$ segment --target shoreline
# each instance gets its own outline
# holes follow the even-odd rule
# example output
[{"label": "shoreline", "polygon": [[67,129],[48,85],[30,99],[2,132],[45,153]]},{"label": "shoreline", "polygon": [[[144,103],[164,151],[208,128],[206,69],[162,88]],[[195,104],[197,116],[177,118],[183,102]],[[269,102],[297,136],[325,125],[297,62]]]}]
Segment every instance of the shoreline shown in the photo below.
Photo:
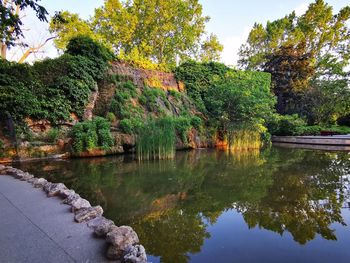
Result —
[{"label": "shoreline", "polygon": [[[69,220],[75,225],[77,229],[83,225],[90,231],[89,235],[93,235],[94,238],[104,242],[104,246],[108,246],[107,253],[105,253],[106,259],[129,263],[144,263],[148,261],[144,247],[140,243],[136,233],[130,226],[116,226],[113,221],[103,217],[103,210],[101,206],[91,206],[89,201],[80,197],[74,190],[67,188],[63,183],[52,183],[43,178],[37,178],[33,175],[16,168],[9,166],[0,165],[0,176],[8,176],[21,181],[25,182],[29,185],[42,191],[43,197],[47,196],[47,199],[58,199],[58,207],[69,211],[71,215]],[[73,226],[63,225],[59,232],[64,232],[66,228],[71,228]],[[49,224],[50,222],[38,220],[43,224]],[[63,216],[56,213],[53,218]],[[20,193],[11,193],[9,194],[20,195]],[[26,198],[20,202],[27,202]],[[40,197],[36,197],[40,200],[45,201]],[[35,191],[27,190],[34,194]],[[40,220],[47,220],[45,218]]]}]

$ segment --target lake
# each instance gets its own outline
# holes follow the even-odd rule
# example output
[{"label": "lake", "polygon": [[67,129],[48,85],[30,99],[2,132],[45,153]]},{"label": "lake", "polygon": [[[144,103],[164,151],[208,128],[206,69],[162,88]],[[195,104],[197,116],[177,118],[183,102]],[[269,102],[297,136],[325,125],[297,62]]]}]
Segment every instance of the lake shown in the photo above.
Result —
[{"label": "lake", "polygon": [[186,152],[177,152],[175,160],[137,162],[130,155],[101,158],[30,162],[16,165],[17,167],[54,182],[62,182],[95,205],[99,204],[104,208],[106,217],[114,220],[117,225],[131,225],[140,236],[140,242],[145,246],[150,262],[178,263],[187,262],[299,262],[350,262],[350,208],[350,154],[345,152],[332,152],[272,147],[261,151],[233,153],[216,150],[197,150]]}]

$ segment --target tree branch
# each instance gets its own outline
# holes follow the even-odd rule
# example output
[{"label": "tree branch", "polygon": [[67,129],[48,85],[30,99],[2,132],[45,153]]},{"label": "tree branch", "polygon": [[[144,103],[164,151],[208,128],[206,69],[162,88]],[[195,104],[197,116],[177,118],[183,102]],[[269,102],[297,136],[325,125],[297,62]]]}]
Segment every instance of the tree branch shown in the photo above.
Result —
[{"label": "tree branch", "polygon": [[43,47],[51,40],[57,37],[58,36],[55,36],[47,38],[44,42],[36,47],[31,47],[28,49],[26,51],[19,60],[18,63],[22,63],[27,59],[30,54],[35,53],[36,53]]}]

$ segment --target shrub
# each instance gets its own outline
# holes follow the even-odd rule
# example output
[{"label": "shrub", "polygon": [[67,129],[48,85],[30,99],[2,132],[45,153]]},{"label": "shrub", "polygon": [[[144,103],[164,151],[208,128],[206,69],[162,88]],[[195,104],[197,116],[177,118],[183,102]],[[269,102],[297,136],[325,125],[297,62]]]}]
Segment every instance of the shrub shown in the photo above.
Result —
[{"label": "shrub", "polygon": [[91,121],[86,121],[76,124],[71,131],[71,135],[73,139],[73,147],[74,151],[78,153],[83,151],[97,148],[101,148],[107,151],[113,144],[113,139],[110,132],[110,124],[105,118],[98,117]]},{"label": "shrub", "polygon": [[328,128],[324,128],[324,130],[328,130],[341,134],[350,134],[350,127],[348,126],[332,126]]},{"label": "shrub", "polygon": [[176,118],[171,119],[174,123],[175,129],[180,138],[183,142],[185,144],[189,143],[188,142],[188,132],[192,127],[191,122],[191,118],[183,116]]},{"label": "shrub", "polygon": [[285,115],[273,114],[267,122],[267,126],[268,130],[272,135],[285,136],[301,135],[303,132],[306,126],[306,122],[297,115],[296,114],[292,115]]},{"label": "shrub", "polygon": [[321,131],[324,130],[321,126],[317,125],[313,125],[315,126],[307,126],[302,128],[301,130],[301,134],[296,134],[299,135],[320,135]]},{"label": "shrub", "polygon": [[130,119],[125,119],[121,120],[119,126],[120,124],[120,129],[125,133],[130,134],[134,134],[141,128],[143,124],[142,125],[142,120],[139,118],[135,117]]},{"label": "shrub", "polygon": [[202,125],[202,119],[200,117],[196,116],[195,116],[191,118],[191,124],[195,129],[199,130]]},{"label": "shrub", "polygon": [[188,96],[193,100],[197,107],[200,111],[206,114],[207,110],[204,101],[208,88],[212,86],[214,82],[218,80],[223,78],[230,69],[225,65],[221,63],[212,62],[206,63],[200,63],[193,61],[187,61],[175,69],[175,75],[177,79],[184,82]]},{"label": "shrub", "polygon": [[134,130],[133,128],[132,121],[129,119],[123,119],[122,121],[121,119],[119,126],[120,124],[120,128],[123,132],[128,134],[132,134]]},{"label": "shrub", "polygon": [[112,123],[116,121],[116,117],[114,113],[112,112],[108,112],[106,116],[106,119],[110,122]]},{"label": "shrub", "polygon": [[47,139],[47,141],[52,143],[56,142],[56,141],[58,138],[60,134],[60,130],[57,128],[51,128],[47,133],[46,135]]}]

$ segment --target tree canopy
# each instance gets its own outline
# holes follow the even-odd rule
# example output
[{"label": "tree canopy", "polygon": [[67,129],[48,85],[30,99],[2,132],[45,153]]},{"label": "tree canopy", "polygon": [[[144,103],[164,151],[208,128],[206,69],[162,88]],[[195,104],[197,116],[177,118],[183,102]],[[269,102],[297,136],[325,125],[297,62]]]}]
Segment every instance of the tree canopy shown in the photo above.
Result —
[{"label": "tree canopy", "polygon": [[[350,105],[349,73],[346,69],[350,61],[350,30],[347,25],[350,20],[350,5],[343,8],[334,15],[332,7],[323,0],[316,0],[308,6],[306,13],[298,17],[294,12],[274,21],[268,21],[266,26],[256,23],[250,33],[247,42],[241,47],[239,64],[242,68],[266,71],[272,73],[273,89],[278,98],[277,111],[282,114],[291,114],[296,113],[307,119],[309,123],[321,123],[334,122],[339,118],[349,113]],[[326,104],[329,109],[323,109]]]},{"label": "tree canopy", "polygon": [[209,17],[202,15],[202,7],[197,0],[176,0],[172,1],[160,0],[136,0],[130,1],[110,0],[106,0],[103,6],[96,9],[93,17],[88,20],[81,20],[77,14],[72,14],[66,11],[58,13],[51,21],[50,26],[50,30],[59,36],[55,41],[56,46],[60,49],[64,49],[67,43],[71,37],[79,35],[87,35],[101,42],[111,49],[121,58],[127,60],[148,60],[159,64],[174,65],[177,59],[186,59],[200,53],[200,57],[204,60],[212,59],[217,60],[222,49],[221,45],[213,34],[205,40],[205,24],[209,21]]}]

